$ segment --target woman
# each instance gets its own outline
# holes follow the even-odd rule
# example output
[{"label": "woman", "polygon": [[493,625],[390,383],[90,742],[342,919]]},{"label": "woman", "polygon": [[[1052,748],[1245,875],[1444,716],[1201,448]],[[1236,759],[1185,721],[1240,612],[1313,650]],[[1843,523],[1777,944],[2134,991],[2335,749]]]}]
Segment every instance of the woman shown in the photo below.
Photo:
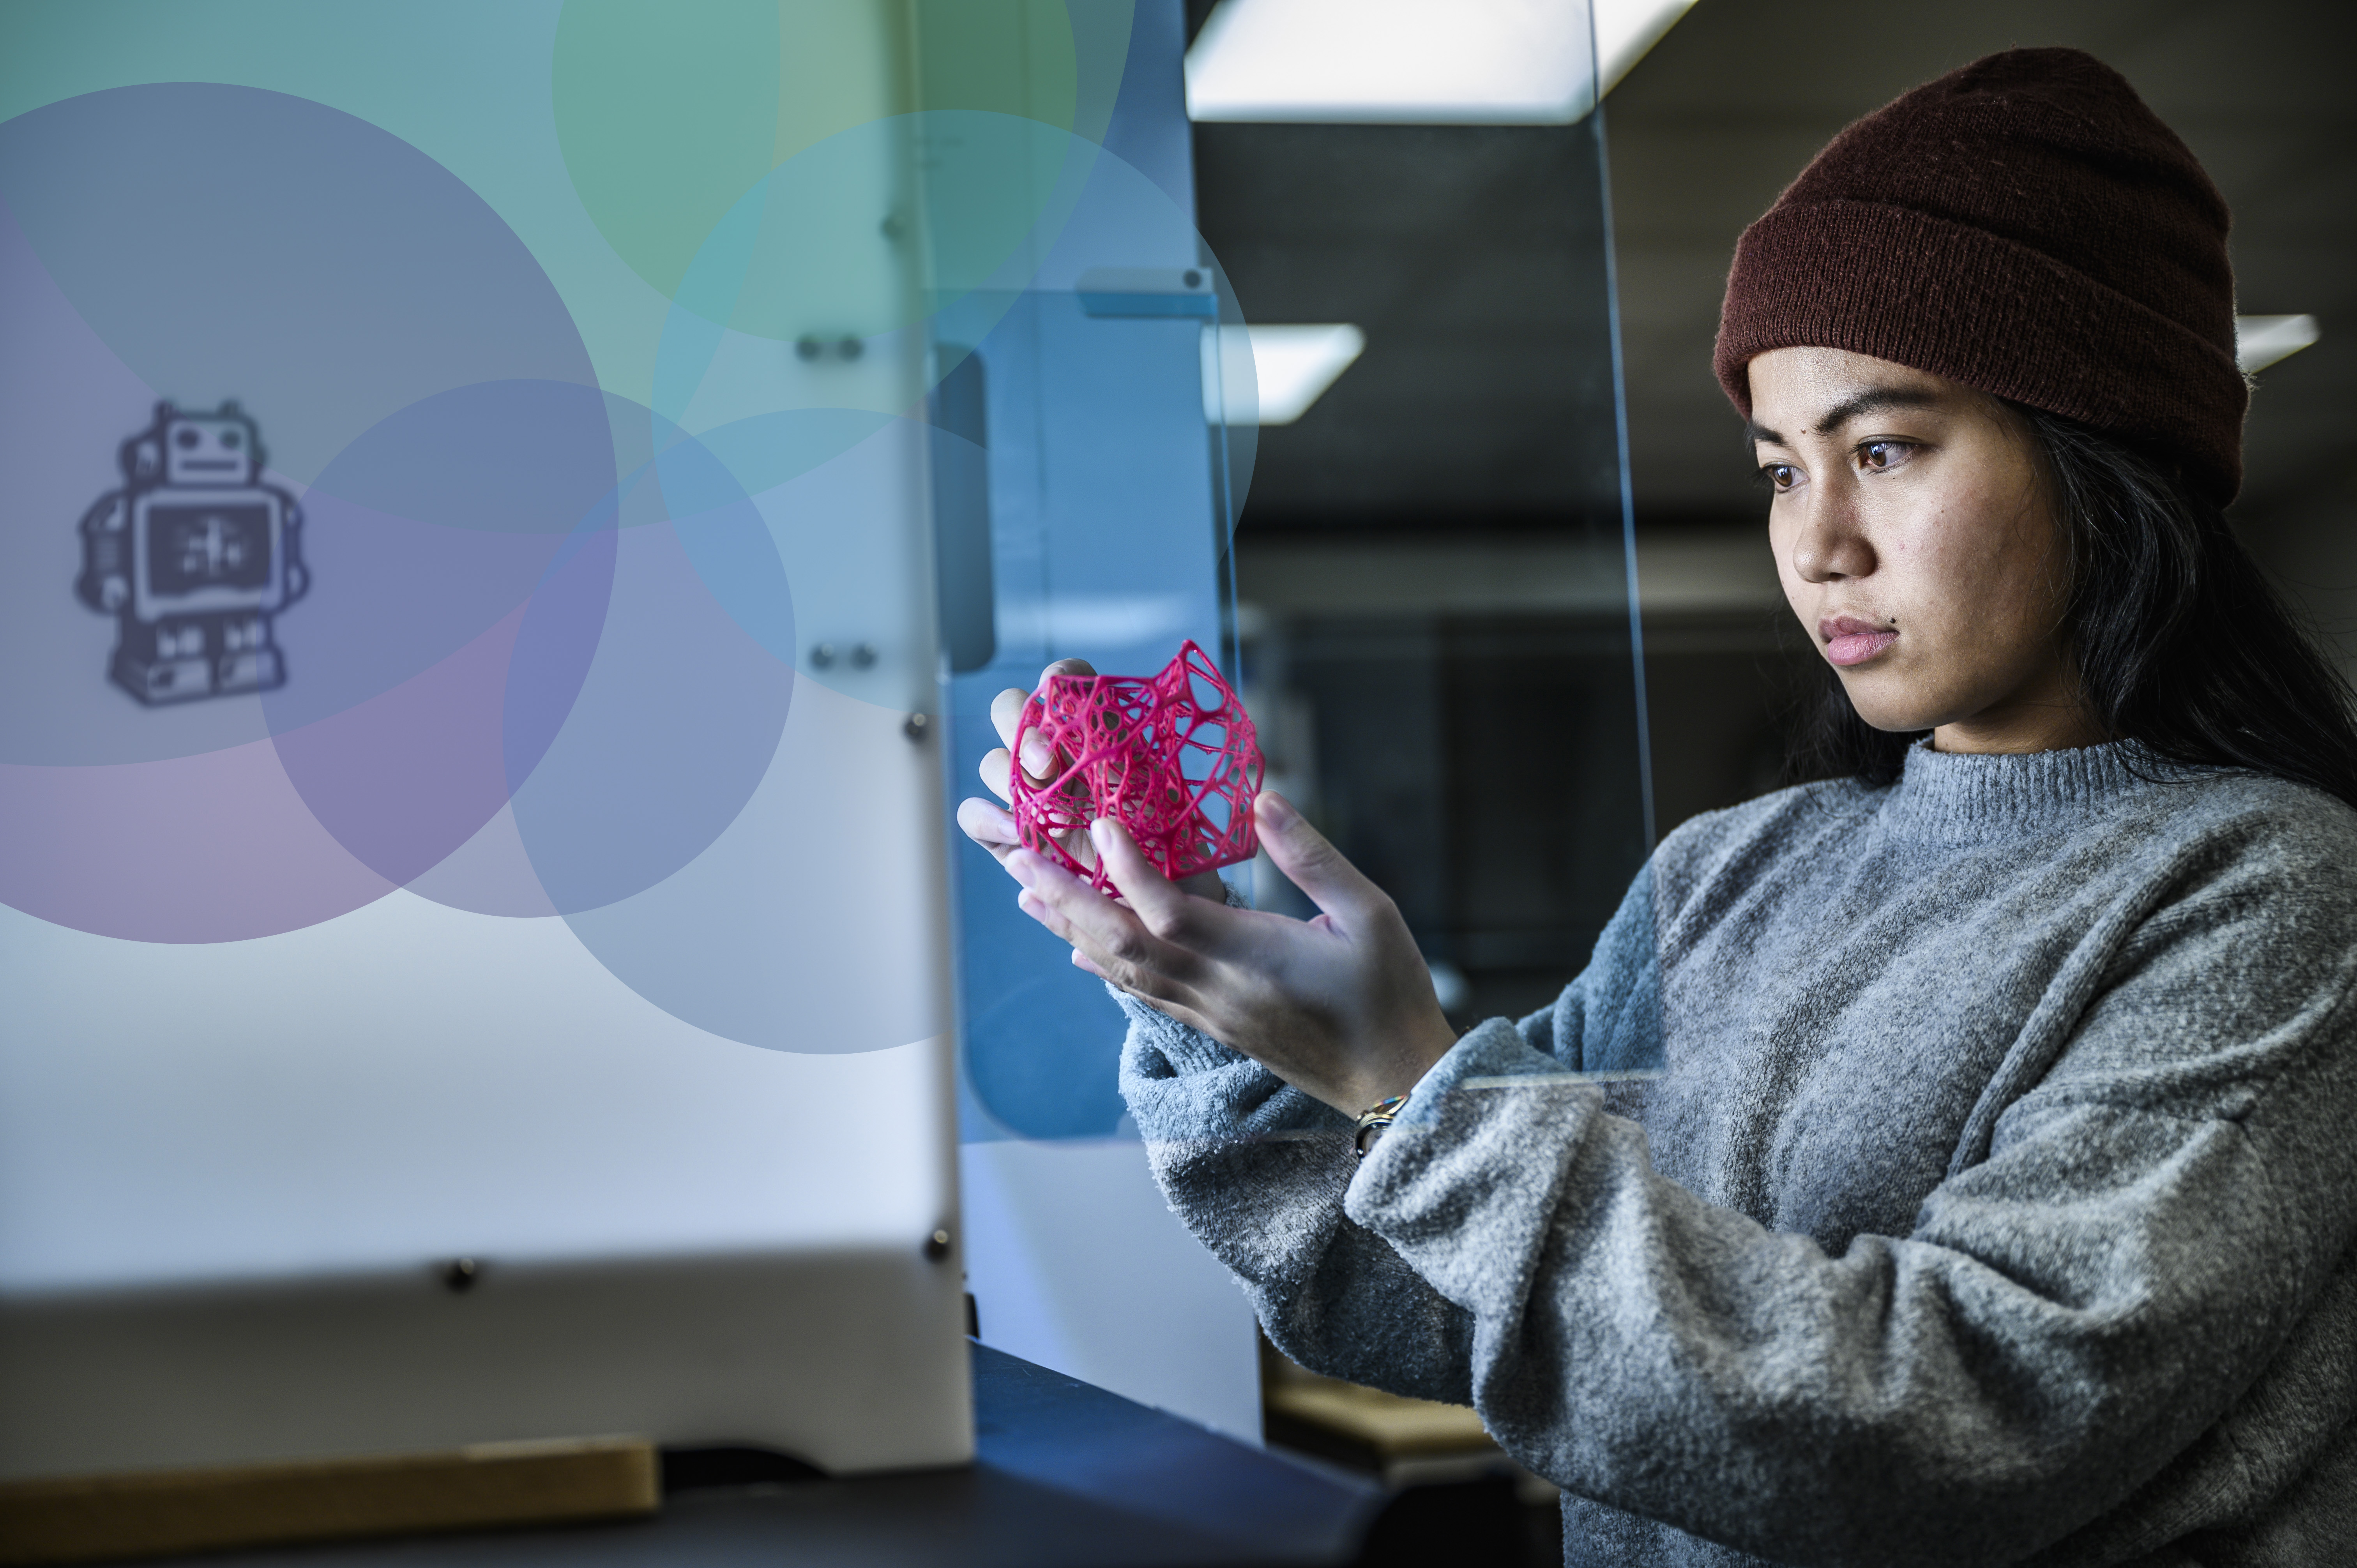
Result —
[{"label": "woman", "polygon": [[2284,618],[2220,515],[2238,483],[2244,385],[2234,369],[2224,208],[2189,152],[2107,68],[2072,50],[1996,55],[1910,94],[1845,131],[1744,237],[1731,274],[1717,361],[1770,489],[1769,532],[1786,594],[1837,682],[1818,739],[1840,778],[1696,819],[1665,839],[1578,977],[1548,1011],[1452,1035],[1395,910],[1280,800],[1263,796],[1256,819],[1272,857],[1326,912],[1309,924],[1222,906],[1211,883],[1173,887],[1111,823],[1092,831],[1126,903],[1114,903],[1016,844],[1004,811],[968,801],[965,822],[1025,886],[1019,901],[1114,985],[1130,1022],[1122,1081],[1172,1204],[1246,1286],[1274,1342],[1308,1367],[1405,1393],[1474,1403],[1507,1451],[1564,1487],[1567,1562],[1607,1563],[2341,1563],[2357,1559],[2357,742],[2344,690]]}]

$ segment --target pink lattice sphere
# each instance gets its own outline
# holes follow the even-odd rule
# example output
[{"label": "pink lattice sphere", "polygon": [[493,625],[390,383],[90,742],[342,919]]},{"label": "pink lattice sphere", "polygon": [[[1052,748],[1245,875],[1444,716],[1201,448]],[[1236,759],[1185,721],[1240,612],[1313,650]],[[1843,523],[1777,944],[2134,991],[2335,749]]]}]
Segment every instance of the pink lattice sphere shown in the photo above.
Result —
[{"label": "pink lattice sphere", "polygon": [[1013,755],[1020,758],[1028,737],[1037,735],[1049,748],[1056,772],[1043,783],[1033,784],[1021,766],[1012,768],[1012,811],[1024,845],[1055,859],[1101,890],[1114,886],[1101,866],[1082,865],[1064,840],[1100,816],[1122,822],[1146,856],[1173,879],[1250,859],[1258,850],[1251,807],[1265,774],[1254,727],[1241,701],[1198,644],[1189,639],[1168,667],[1152,678],[1053,675],[1032,696],[1020,715]]}]

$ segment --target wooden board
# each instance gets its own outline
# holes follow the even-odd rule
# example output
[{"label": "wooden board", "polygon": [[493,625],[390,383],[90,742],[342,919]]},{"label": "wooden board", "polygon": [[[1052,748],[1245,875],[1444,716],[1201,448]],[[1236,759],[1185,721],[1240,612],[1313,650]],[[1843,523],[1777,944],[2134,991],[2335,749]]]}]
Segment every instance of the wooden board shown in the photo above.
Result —
[{"label": "wooden board", "polygon": [[307,1541],[652,1515],[660,1506],[660,1473],[655,1447],[644,1439],[618,1437],[475,1445],[455,1451],[0,1483],[0,1565],[79,1563]]}]

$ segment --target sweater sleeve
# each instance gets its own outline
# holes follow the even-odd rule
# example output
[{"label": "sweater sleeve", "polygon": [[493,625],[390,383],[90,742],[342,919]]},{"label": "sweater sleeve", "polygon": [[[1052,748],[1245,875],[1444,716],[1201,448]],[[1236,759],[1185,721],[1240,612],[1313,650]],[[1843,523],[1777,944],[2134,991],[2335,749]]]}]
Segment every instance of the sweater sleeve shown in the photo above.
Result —
[{"label": "sweater sleeve", "polygon": [[[1129,1025],[1121,1064],[1120,1086],[1147,1146],[1150,1165],[1173,1210],[1240,1281],[1275,1345],[1300,1364],[1332,1376],[1417,1397],[1463,1403],[1473,1402],[1473,1316],[1433,1285],[1384,1238],[1345,1213],[1344,1195],[1357,1168],[1352,1120],[1290,1087],[1246,1056],[1114,989]],[[1583,974],[1552,1005],[1512,1025],[1497,1019],[1467,1036],[1415,1088],[1410,1103],[1441,1097],[1464,1077],[1504,1071],[1577,1083],[1579,1071],[1626,1075],[1661,1061],[1650,875],[1641,872]]]},{"label": "sweater sleeve", "polygon": [[2357,929],[2343,894],[2311,898],[2231,875],[2152,918],[2120,948],[2050,1058],[1993,1115],[1985,1152],[1965,1152],[1903,1237],[1857,1236],[1841,1255],[1706,1202],[1654,1172],[1641,1130],[1606,1112],[1596,1087],[1539,1069],[1530,1035],[1493,1023],[1469,1035],[1351,1180],[1345,1210],[1468,1320],[1473,1402],[1509,1452],[1572,1492],[1779,1562],[1982,1563],[2031,1560],[2050,1550],[2073,1561],[2127,1561],[2154,1543],[2115,1542],[2084,1556],[2057,1544],[2149,1484],[2251,1387],[2312,1307],[2357,1231],[2346,1128],[2357,1115]]}]

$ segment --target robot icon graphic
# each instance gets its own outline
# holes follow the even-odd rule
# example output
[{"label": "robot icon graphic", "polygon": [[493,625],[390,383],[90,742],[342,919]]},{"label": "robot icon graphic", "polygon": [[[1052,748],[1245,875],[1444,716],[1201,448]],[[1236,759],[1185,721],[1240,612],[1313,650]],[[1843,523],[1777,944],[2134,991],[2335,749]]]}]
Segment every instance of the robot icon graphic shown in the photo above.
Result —
[{"label": "robot icon graphic", "polygon": [[91,608],[117,616],[119,633],[108,672],[115,682],[147,705],[279,687],[285,679],[285,660],[274,641],[274,617],[305,594],[310,583],[300,548],[301,512],[292,495],[260,482],[264,459],[255,423],[231,401],[210,413],[183,413],[169,403],[157,403],[151,426],[122,443],[118,455],[126,487],[102,497],[81,519],[82,568],[75,591]]}]

